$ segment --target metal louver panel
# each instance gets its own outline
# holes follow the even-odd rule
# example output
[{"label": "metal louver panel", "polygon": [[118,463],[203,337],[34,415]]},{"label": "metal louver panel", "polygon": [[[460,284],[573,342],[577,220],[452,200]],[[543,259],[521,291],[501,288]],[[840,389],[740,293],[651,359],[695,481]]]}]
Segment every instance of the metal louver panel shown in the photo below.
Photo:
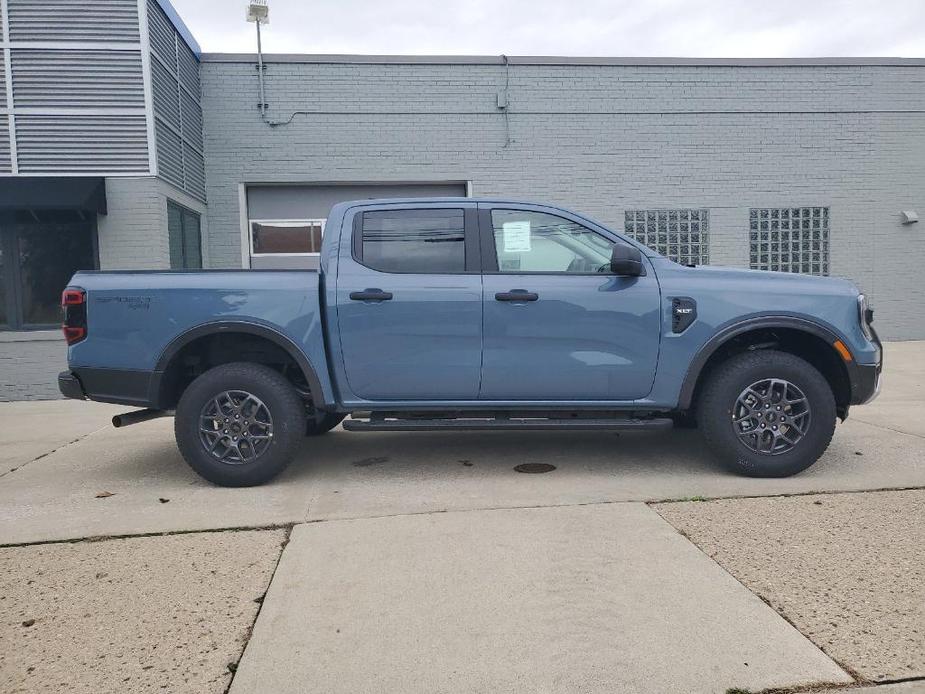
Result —
[{"label": "metal louver panel", "polygon": [[0,115],[0,173],[11,173],[11,157],[9,135],[9,117],[6,115]]},{"label": "metal louver panel", "polygon": [[16,107],[144,107],[143,76],[140,51],[95,51],[15,49],[11,54],[14,99]]},{"label": "metal louver panel", "polygon": [[178,43],[178,68],[180,80],[182,84],[196,99],[200,99],[200,90],[199,63],[192,51],[187,46],[181,39]]},{"label": "metal louver panel", "polygon": [[[7,104],[6,95],[6,83],[4,78],[0,82],[0,107],[6,108]],[[0,50],[0,76],[5,76],[5,51]],[[0,31],[2,31],[2,21],[0,21]],[[1,32],[0,36],[2,36]]]},{"label": "metal louver panel", "polygon": [[36,0],[7,0],[10,41],[113,41],[136,42],[140,41],[137,8],[135,0]]},{"label": "metal louver panel", "polygon": [[153,105],[155,114],[173,125],[176,129],[180,130],[179,93],[178,82],[161,65],[157,60],[151,60]]},{"label": "metal louver panel", "polygon": [[184,155],[184,169],[186,181],[186,189],[191,193],[203,199],[205,198],[205,185],[204,160],[202,156],[188,145],[184,143],[183,147]]},{"label": "metal louver panel", "polygon": [[32,173],[45,172],[51,173],[64,172],[105,173],[112,172],[144,174],[148,172],[148,162],[146,120],[144,115],[122,115],[114,116],[92,115],[17,115],[16,120],[19,171]]},{"label": "metal louver panel", "polygon": [[182,145],[180,137],[172,131],[163,123],[159,121],[155,125],[156,135],[156,146],[158,170],[159,175],[182,189],[183,185],[183,178]]},{"label": "metal louver panel", "polygon": [[183,138],[199,150],[203,149],[203,138],[202,134],[203,120],[201,108],[185,91],[181,92],[182,108],[182,134]]},{"label": "metal louver panel", "polygon": [[149,38],[152,51],[174,72],[176,68],[175,31],[171,23],[155,0],[148,0]]}]

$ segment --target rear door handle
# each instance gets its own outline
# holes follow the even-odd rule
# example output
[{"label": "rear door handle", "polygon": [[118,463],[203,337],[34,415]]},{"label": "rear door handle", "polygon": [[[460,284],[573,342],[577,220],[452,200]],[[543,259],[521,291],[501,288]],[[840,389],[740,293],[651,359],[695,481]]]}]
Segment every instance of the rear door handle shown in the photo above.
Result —
[{"label": "rear door handle", "polygon": [[495,298],[497,301],[520,302],[537,301],[539,297],[537,293],[531,292],[524,290],[513,290],[509,292],[500,292],[495,294]]},{"label": "rear door handle", "polygon": [[392,300],[393,296],[392,292],[387,292],[380,289],[368,289],[361,291],[357,291],[349,293],[349,299],[357,301],[370,301],[375,302]]}]

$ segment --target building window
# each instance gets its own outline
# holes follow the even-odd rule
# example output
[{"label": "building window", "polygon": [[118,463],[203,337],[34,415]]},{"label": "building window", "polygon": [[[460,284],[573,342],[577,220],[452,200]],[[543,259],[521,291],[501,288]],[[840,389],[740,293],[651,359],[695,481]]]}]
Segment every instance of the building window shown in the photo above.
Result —
[{"label": "building window", "polygon": [[311,219],[309,220],[251,220],[251,255],[300,256],[318,255],[320,252],[325,219]]},{"label": "building window", "polygon": [[75,211],[16,211],[12,216],[0,220],[0,327],[11,329],[55,328],[61,324],[61,312],[60,305],[61,293],[75,272],[95,268],[94,223],[88,219],[86,213]]},{"label": "building window", "polygon": [[755,269],[822,275],[829,275],[829,207],[803,207],[799,208],[759,208],[750,210],[750,268]]},{"label": "building window", "polygon": [[202,269],[200,215],[171,201],[167,201],[170,265],[171,269]]},{"label": "building window", "polygon": [[659,210],[629,210],[625,212],[625,234],[630,237],[674,261],[684,265],[703,265],[709,263],[709,212],[705,209],[661,209]]},{"label": "building window", "polygon": [[379,271],[397,273],[434,274],[461,273],[465,271],[465,246],[464,213],[462,209],[421,209],[407,210],[374,211],[363,213],[361,246],[358,260],[368,267]]}]

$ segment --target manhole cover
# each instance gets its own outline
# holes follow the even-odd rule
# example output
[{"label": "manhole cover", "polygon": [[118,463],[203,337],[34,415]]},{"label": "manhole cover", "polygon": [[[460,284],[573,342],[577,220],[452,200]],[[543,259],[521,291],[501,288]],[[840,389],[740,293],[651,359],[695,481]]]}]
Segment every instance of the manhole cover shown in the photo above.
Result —
[{"label": "manhole cover", "polygon": [[538,463],[528,463],[515,466],[513,469],[518,472],[523,473],[528,473],[533,474],[550,472],[556,469],[555,465]]}]

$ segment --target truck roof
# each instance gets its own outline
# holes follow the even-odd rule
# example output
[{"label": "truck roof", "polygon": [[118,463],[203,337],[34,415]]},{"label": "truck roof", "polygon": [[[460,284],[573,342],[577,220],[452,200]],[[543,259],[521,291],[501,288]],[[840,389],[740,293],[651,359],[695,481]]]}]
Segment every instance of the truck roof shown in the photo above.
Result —
[{"label": "truck roof", "polygon": [[472,197],[448,196],[446,197],[404,197],[382,198],[368,198],[345,201],[338,204],[350,206],[361,204],[387,204],[396,203],[400,204],[417,203],[501,203],[525,205],[534,205],[546,207],[558,208],[558,206],[543,202],[524,200],[517,200],[495,197]]}]

